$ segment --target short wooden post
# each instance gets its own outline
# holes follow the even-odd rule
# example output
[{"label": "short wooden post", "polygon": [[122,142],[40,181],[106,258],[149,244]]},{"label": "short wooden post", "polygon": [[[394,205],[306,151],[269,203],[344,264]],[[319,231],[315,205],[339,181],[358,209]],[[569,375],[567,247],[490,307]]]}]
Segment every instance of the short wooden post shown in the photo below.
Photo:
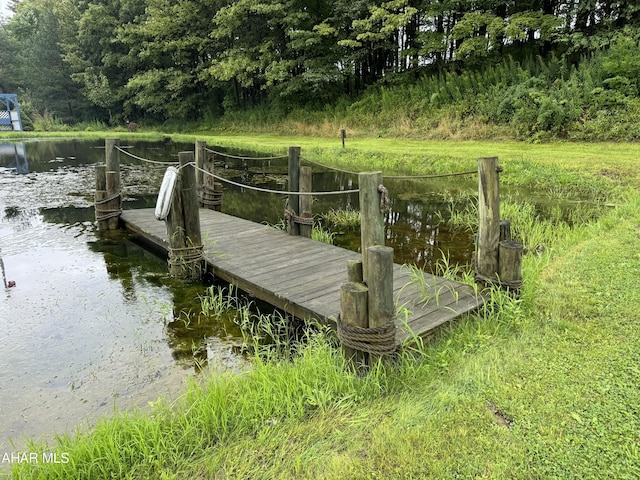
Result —
[{"label": "short wooden post", "polygon": [[95,215],[99,231],[102,232],[108,230],[108,219],[104,219],[104,214],[103,212],[106,208],[103,200],[107,197],[106,184],[106,165],[96,165],[96,179],[95,202]]},{"label": "short wooden post", "polygon": [[341,136],[342,144],[342,148],[345,148],[346,131],[345,129],[341,129]]},{"label": "short wooden post", "polygon": [[384,216],[380,206],[380,193],[378,188],[382,183],[382,172],[363,172],[358,175],[359,187],[359,201],[361,216],[361,250],[363,258],[363,276],[366,284],[368,281],[368,272],[367,251],[368,247],[376,245],[384,245],[385,236],[384,227]]},{"label": "short wooden post", "polygon": [[[394,252],[393,248],[381,245],[367,247],[367,263],[366,267],[367,276],[366,283],[369,290],[368,301],[368,325],[370,329],[379,328],[389,326],[391,344],[386,346],[393,350],[395,346],[395,305],[393,299],[393,258]],[[378,355],[370,354],[370,365],[374,365],[382,354]]]},{"label": "short wooden post", "polygon": [[[299,192],[300,159],[300,147],[291,146],[293,147],[289,147],[288,156],[288,190],[291,192]],[[288,207],[294,216],[298,216],[300,211],[300,196],[294,193],[288,194]],[[300,233],[299,225],[294,218],[290,218],[287,226],[287,230],[290,235],[299,235]]]},{"label": "short wooden post", "polygon": [[[198,189],[201,190],[204,188],[204,176],[203,172],[206,155],[206,141],[196,140],[195,145],[195,160],[196,168],[196,184]],[[198,203],[203,206],[202,200]]]},{"label": "short wooden post", "polygon": [[361,259],[353,259],[347,261],[348,281],[358,283],[363,283],[363,263]]},{"label": "short wooden post", "polygon": [[196,183],[195,169],[187,165],[194,162],[194,152],[179,152],[180,172],[173,198],[169,215],[167,219],[167,231],[170,245],[169,258],[170,271],[173,277],[196,280],[201,278],[203,271],[202,246]]},{"label": "short wooden post", "polygon": [[[351,282],[341,284],[340,298],[341,302],[340,307],[340,320],[344,326],[351,327],[368,328],[368,317],[367,313],[368,305],[368,288],[361,283]],[[359,370],[361,366],[366,365],[368,354],[344,344],[344,341],[342,347],[344,356],[349,364],[357,370]]]},{"label": "short wooden post", "polygon": [[499,279],[501,284],[506,287],[516,290],[520,288],[522,282],[521,263],[522,265],[523,244],[509,240],[504,240],[499,243]]},{"label": "short wooden post", "polygon": [[479,188],[478,208],[479,216],[477,258],[477,271],[481,276],[490,280],[497,280],[500,230],[499,185],[498,157],[478,158]]},{"label": "short wooden post", "polygon": [[[305,166],[300,168],[300,187],[299,192],[312,192],[312,171],[311,167]],[[312,207],[313,199],[312,195],[300,195],[300,209],[301,213],[299,217],[304,218],[313,219]],[[313,224],[300,224],[299,227],[300,235],[308,238],[312,237]]]},{"label": "short wooden post", "polygon": [[503,241],[507,240],[508,241],[512,240],[511,229],[511,224],[509,220],[500,220],[499,225],[500,232],[499,237],[499,241]]}]

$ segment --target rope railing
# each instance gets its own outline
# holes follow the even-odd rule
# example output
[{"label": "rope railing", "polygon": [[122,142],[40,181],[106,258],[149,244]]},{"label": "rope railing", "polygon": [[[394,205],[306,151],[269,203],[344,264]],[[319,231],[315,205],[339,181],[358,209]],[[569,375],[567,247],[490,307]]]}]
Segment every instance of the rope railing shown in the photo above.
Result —
[{"label": "rope railing", "polygon": [[225,153],[210,149],[205,147],[204,150],[210,153],[221,156],[234,159],[245,160],[272,160],[287,159],[288,157],[287,155],[281,156],[259,157],[238,156]]},{"label": "rope railing", "polygon": [[275,190],[263,188],[232,181],[219,176],[198,167],[193,162],[183,165],[185,166],[192,165],[196,170],[212,177],[217,180],[239,187],[261,192],[286,195],[298,195],[302,196],[309,195],[315,196],[334,195],[354,193],[359,192],[359,189],[344,190],[332,191],[310,192],[286,191]]},{"label": "rope railing", "polygon": [[444,174],[419,175],[413,176],[392,176],[384,175],[383,178],[396,180],[401,179],[422,179],[441,178],[459,176],[470,175],[474,175],[478,173],[476,169],[475,171],[456,172]]},{"label": "rope railing", "polygon": [[306,162],[313,164],[335,171],[342,173],[344,173],[354,175],[358,175],[359,172],[357,172],[346,170],[331,166],[320,163],[321,162],[314,161],[304,157],[300,157],[300,159]]},{"label": "rope railing", "polygon": [[118,146],[113,147],[120,152],[125,154],[134,159],[148,163],[160,165],[176,165],[180,162],[178,162],[156,161],[137,156]]},{"label": "rope railing", "polygon": [[[477,174],[477,170],[472,171],[456,172],[444,174],[416,175],[405,175],[399,176],[383,175],[383,178],[395,180],[402,179],[422,179],[441,178]],[[351,171],[330,166],[307,158],[301,157],[301,160],[313,164],[338,172],[354,175],[358,175],[360,172]]]}]

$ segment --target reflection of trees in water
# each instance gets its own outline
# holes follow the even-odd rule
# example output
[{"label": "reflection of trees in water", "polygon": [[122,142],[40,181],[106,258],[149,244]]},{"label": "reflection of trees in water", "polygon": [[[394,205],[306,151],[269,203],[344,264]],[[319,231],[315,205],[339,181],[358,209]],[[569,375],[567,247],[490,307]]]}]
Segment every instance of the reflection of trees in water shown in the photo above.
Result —
[{"label": "reflection of trees in water", "polygon": [[[189,283],[173,279],[169,276],[166,260],[155,255],[134,242],[134,237],[120,230],[103,233],[97,240],[88,243],[90,250],[102,254],[109,278],[121,282],[122,294],[128,302],[148,301],[140,290],[143,283],[156,287],[169,289],[172,293],[172,299],[168,305],[155,305],[162,313],[155,321],[164,322],[166,339],[175,361],[184,368],[197,368],[204,367],[213,355],[219,361],[231,361],[232,343],[228,338],[239,337],[239,332],[231,316],[218,318],[206,317],[201,314],[200,297],[204,292],[205,287],[201,282]],[[216,338],[221,341],[212,340]]]}]

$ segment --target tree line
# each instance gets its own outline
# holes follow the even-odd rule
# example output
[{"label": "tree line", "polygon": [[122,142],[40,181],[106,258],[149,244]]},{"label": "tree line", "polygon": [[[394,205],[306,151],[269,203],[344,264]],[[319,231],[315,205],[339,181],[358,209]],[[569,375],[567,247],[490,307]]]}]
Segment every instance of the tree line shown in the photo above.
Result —
[{"label": "tree line", "polygon": [[316,108],[344,97],[354,98],[375,85],[409,83],[427,75],[466,71],[496,65],[508,56],[514,57],[559,55],[575,59],[606,46],[616,32],[640,25],[640,4],[630,0],[472,0],[10,0],[13,16],[0,20],[0,92],[19,92],[35,111],[48,110],[67,122],[95,119],[116,124],[127,118],[162,122],[168,119],[198,120],[216,118],[225,113],[267,103],[284,108],[306,106]]}]

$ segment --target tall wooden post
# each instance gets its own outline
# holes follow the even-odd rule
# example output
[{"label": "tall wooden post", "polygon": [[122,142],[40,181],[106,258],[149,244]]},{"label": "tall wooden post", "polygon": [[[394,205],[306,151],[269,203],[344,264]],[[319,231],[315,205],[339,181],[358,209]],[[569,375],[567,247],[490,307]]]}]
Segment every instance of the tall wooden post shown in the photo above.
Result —
[{"label": "tall wooden post", "polygon": [[345,129],[341,129],[341,136],[342,144],[342,148],[345,148],[346,131]]},{"label": "tall wooden post", "polygon": [[368,272],[367,251],[368,247],[376,245],[384,245],[385,238],[384,225],[384,216],[380,206],[380,193],[378,188],[382,183],[382,172],[363,172],[358,175],[359,187],[359,200],[361,216],[361,249],[363,260],[363,275],[365,283],[368,283]]},{"label": "tall wooden post", "polygon": [[500,224],[499,191],[499,170],[498,157],[478,158],[479,188],[478,208],[479,216],[477,258],[477,273],[490,280],[497,280],[499,251]]},{"label": "tall wooden post", "polygon": [[[300,168],[300,179],[299,192],[312,192],[312,171],[311,167],[305,166]],[[312,195],[300,195],[300,205],[301,217],[304,218],[313,219],[312,207],[313,199]],[[311,238],[312,234],[313,226],[312,224],[300,224],[299,227],[300,235]]]},{"label": "tall wooden post", "polygon": [[96,165],[96,179],[95,202],[95,214],[98,227],[98,231],[103,232],[108,230],[108,219],[105,219],[103,211],[106,209],[103,202],[107,196],[106,185],[106,165]]},{"label": "tall wooden post", "polygon": [[119,213],[122,207],[121,185],[120,174],[120,152],[115,148],[121,144],[118,138],[106,138],[105,143],[106,186],[106,197],[110,199],[104,206],[105,214],[111,215],[106,221],[106,230],[116,230],[119,226]]},{"label": "tall wooden post", "polygon": [[[289,192],[299,192],[300,147],[294,147],[289,147],[288,156],[288,176],[289,180],[288,185]],[[289,194],[288,199],[288,208],[292,211],[295,216],[298,216],[300,211],[300,196],[296,194]],[[299,225],[293,219],[288,222],[287,230],[290,235],[299,235],[300,232]]]},{"label": "tall wooden post", "polygon": [[190,245],[197,246],[202,246],[201,228],[199,217],[199,211],[195,170],[192,166],[185,166],[194,162],[194,152],[179,152],[179,160],[181,168],[180,173],[182,180],[181,184],[183,209],[185,213],[185,227],[187,236],[190,241]]},{"label": "tall wooden post", "polygon": [[[367,261],[366,270],[368,276],[366,282],[369,290],[368,301],[368,323],[369,329],[388,327],[384,334],[387,338],[387,348],[391,350],[395,349],[395,305],[393,299],[393,258],[394,252],[393,248],[381,245],[367,247]],[[388,352],[377,355],[370,354],[370,365],[374,365],[380,357]]]},{"label": "tall wooden post", "polygon": [[169,215],[167,219],[167,231],[170,245],[169,256],[170,272],[174,277],[196,280],[201,278],[203,270],[202,245],[198,205],[195,169],[186,165],[194,161],[194,152],[179,152],[180,172],[173,198]]},{"label": "tall wooden post", "polygon": [[[196,170],[196,184],[198,189],[204,189],[204,183],[203,179],[204,175],[203,172],[206,155],[206,141],[196,140],[195,147],[195,161],[197,169]],[[202,202],[200,202],[200,206],[202,206]]]}]

